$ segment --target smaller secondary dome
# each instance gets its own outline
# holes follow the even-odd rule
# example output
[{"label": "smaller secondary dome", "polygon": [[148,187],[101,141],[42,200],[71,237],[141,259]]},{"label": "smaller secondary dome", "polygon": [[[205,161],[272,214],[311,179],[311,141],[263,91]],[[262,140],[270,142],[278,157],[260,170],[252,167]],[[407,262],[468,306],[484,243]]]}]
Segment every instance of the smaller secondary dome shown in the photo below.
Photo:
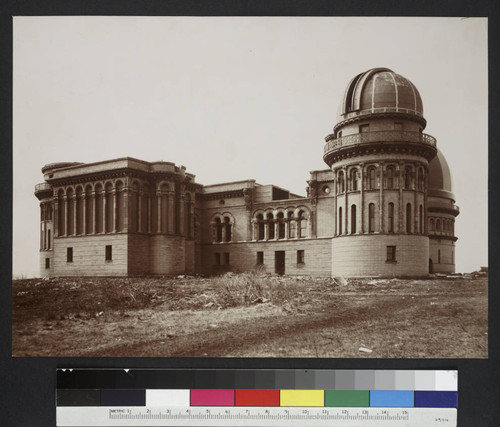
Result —
[{"label": "smaller secondary dome", "polygon": [[416,115],[423,118],[423,105],[422,100],[418,91],[414,84],[404,77],[387,68],[375,68],[369,70],[354,77],[347,86],[342,103],[339,110],[339,121],[346,119],[350,113],[365,114],[391,112],[410,114]]},{"label": "smaller secondary dome", "polygon": [[429,163],[428,167],[429,173],[428,180],[429,196],[446,197],[455,200],[455,197],[453,193],[452,180],[450,170],[447,161],[442,153],[438,148],[437,154]]}]

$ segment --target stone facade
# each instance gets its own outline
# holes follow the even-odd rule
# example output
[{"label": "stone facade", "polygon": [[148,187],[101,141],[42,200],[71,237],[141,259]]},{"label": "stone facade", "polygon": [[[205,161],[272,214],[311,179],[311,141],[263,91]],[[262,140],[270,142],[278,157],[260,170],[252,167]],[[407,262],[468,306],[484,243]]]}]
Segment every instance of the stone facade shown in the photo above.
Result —
[{"label": "stone facade", "polygon": [[420,276],[433,272],[454,272],[454,221],[459,212],[452,193],[449,169],[432,136],[423,133],[426,124],[420,95],[411,82],[388,69],[380,68],[359,74],[348,85],[333,133],[327,136],[323,159],[330,169],[310,172],[306,198],[274,185],[261,185],[251,180],[205,186],[198,184],[185,167],[168,162],[151,163],[131,158],[124,158],[89,164],[75,163],[48,164],[42,168],[45,182],[36,186],[35,191],[41,207],[40,243],[40,271],[43,276],[88,276],[198,273],[213,274],[229,271],[241,272],[257,268],[268,273],[325,276],[341,274],[347,276]]}]

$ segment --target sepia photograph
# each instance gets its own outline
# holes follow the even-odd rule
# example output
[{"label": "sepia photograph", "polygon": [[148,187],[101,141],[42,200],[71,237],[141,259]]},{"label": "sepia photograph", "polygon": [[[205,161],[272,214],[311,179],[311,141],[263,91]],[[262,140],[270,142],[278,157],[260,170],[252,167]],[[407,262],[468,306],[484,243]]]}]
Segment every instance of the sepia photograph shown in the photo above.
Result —
[{"label": "sepia photograph", "polygon": [[13,18],[13,213],[12,356],[133,357],[397,358],[488,358],[488,18],[360,17],[196,17],[48,16]]}]

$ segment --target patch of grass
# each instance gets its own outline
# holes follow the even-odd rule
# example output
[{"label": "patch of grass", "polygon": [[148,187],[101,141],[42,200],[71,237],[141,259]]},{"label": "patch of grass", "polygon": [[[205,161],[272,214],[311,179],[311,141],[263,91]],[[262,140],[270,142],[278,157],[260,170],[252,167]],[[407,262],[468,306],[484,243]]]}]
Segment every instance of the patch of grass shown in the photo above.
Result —
[{"label": "patch of grass", "polygon": [[288,280],[273,276],[266,276],[251,272],[235,275],[230,273],[213,279],[213,298],[218,306],[225,307],[247,306],[252,304],[269,302],[275,305],[279,305],[294,300],[299,294],[299,290],[296,281]]}]

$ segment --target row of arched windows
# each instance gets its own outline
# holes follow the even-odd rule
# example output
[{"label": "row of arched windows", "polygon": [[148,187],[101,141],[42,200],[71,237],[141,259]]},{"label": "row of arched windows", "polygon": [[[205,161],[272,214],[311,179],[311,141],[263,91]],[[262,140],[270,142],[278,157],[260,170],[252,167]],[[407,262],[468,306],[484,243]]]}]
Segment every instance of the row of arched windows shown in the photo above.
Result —
[{"label": "row of arched windows", "polygon": [[158,186],[142,186],[135,180],[128,191],[120,180],[114,183],[108,182],[104,185],[100,184],[73,187],[58,190],[56,202],[57,208],[57,234],[60,236],[123,232],[121,231],[152,233],[170,233],[183,234],[192,239],[193,229],[193,212],[194,208],[191,194],[187,192],[181,196],[171,191],[168,184],[164,183]]},{"label": "row of arched windows", "polygon": [[454,220],[445,218],[429,218],[429,232],[432,233],[443,234],[447,234],[454,235]]},{"label": "row of arched windows", "polygon": [[214,238],[212,239],[216,242],[231,242],[233,238],[233,229],[234,219],[227,214],[221,216],[217,214],[217,215],[213,222]]},{"label": "row of arched windows", "polygon": [[[346,191],[358,191],[360,186],[360,173],[358,168],[351,168],[348,172],[347,186],[343,169],[337,173],[337,193],[343,193]],[[403,181],[402,186],[403,189],[415,189],[423,191],[425,187],[424,170],[422,167],[417,168],[416,178],[412,167],[406,166],[402,172]],[[380,170],[374,166],[369,166],[366,171],[364,182],[364,189],[369,190],[380,189]],[[382,177],[385,189],[395,189],[399,188],[399,181],[398,177],[399,173],[395,166],[390,165],[385,168]]]},{"label": "row of arched windows", "polygon": [[253,240],[279,240],[299,238],[304,238],[308,237],[308,222],[310,215],[304,210],[293,210],[281,211],[276,213],[270,212],[257,214],[252,221],[254,225],[253,230]]},{"label": "row of arched windows", "polygon": [[[424,233],[424,219],[423,206],[419,204],[417,230],[413,231],[413,208],[411,203],[407,203],[405,214],[405,225],[404,230],[406,233],[410,233],[414,232],[422,234]],[[342,207],[338,207],[338,229],[337,234],[353,234],[357,233],[357,208],[356,204],[352,204],[350,208],[350,230],[344,230],[344,220]],[[390,233],[395,232],[395,205],[391,201],[387,206],[387,224],[384,230]],[[373,233],[379,231],[376,226],[376,208],[375,203],[370,203],[368,206],[368,232]]]}]

